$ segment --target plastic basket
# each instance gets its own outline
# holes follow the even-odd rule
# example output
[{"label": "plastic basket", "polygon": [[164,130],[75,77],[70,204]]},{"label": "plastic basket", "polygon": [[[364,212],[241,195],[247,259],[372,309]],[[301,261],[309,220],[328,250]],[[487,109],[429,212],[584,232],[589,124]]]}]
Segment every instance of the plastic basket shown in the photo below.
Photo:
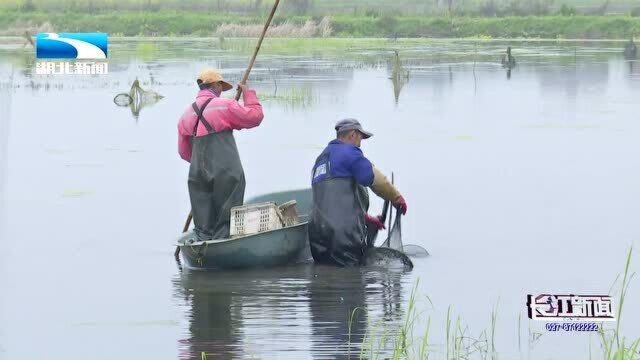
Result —
[{"label": "plastic basket", "polygon": [[240,236],[253,234],[282,228],[283,226],[280,214],[278,208],[274,202],[269,202],[265,203],[253,204],[243,206],[239,206],[231,208],[230,231],[230,236]]},{"label": "plastic basket", "polygon": [[292,200],[282,204],[277,208],[282,215],[282,220],[285,227],[293,226],[299,223],[299,216],[297,212],[297,207],[296,209],[297,202],[296,200]]}]

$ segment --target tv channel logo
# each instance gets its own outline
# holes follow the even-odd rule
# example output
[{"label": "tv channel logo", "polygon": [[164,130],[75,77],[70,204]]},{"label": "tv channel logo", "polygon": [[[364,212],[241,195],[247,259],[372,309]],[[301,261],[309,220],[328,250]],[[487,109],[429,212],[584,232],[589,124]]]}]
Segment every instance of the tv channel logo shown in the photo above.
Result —
[{"label": "tv channel logo", "polygon": [[38,33],[36,36],[36,57],[39,59],[106,59],[108,51],[108,35],[105,33]]}]

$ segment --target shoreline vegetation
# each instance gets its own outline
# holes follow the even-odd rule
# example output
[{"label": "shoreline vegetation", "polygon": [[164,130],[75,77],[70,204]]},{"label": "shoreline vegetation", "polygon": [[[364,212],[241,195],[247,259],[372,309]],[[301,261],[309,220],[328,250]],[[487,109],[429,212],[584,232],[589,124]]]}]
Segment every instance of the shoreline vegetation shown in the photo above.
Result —
[{"label": "shoreline vegetation", "polygon": [[[286,38],[323,38],[336,37],[373,38],[480,38],[492,39],[509,38],[534,39],[628,39],[640,35],[640,17],[628,15],[545,15],[490,17],[460,16],[369,15],[338,14],[329,16],[293,15],[276,17],[268,36]],[[8,10],[0,12],[0,36],[22,36],[26,31],[32,34],[39,32],[105,32],[113,36],[134,37],[138,36],[155,37],[255,37],[262,27],[263,18],[258,15],[209,13],[190,11],[148,11],[126,12],[109,11],[96,14],[69,11],[61,12]]]}]

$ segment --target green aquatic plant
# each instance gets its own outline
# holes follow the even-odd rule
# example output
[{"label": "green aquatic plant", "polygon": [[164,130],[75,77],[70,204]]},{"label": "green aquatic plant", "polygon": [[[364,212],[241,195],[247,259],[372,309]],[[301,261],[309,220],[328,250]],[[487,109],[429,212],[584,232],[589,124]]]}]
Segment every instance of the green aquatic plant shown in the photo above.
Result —
[{"label": "green aquatic plant", "polygon": [[[332,31],[329,17],[325,17],[316,23],[312,18],[301,24],[292,23],[287,21],[271,26],[268,33],[270,37],[289,37],[298,38],[323,37],[329,37]],[[245,24],[223,23],[216,30],[216,35],[224,37],[250,37],[252,38],[259,37],[262,32],[264,25],[259,23],[249,24]]]},{"label": "green aquatic plant", "polygon": [[142,42],[136,45],[136,55],[141,59],[145,61],[149,61],[155,59],[157,56],[158,51],[158,47],[157,43],[147,42]]},{"label": "green aquatic plant", "polygon": [[[614,329],[604,329],[604,323],[600,324],[598,333],[600,338],[601,346],[604,360],[637,360],[640,349],[640,337],[631,341],[631,345],[625,346],[626,338],[621,335],[620,327],[622,320],[623,309],[627,293],[631,281],[636,273],[630,273],[630,267],[633,250],[632,246],[627,254],[625,266],[620,287],[619,299],[616,316],[616,325]],[[620,276],[618,275],[614,284]]]},{"label": "green aquatic plant", "polygon": [[[274,26],[278,26],[286,21],[289,25],[282,28],[281,36],[322,36],[324,40],[328,36],[366,38],[414,38],[418,37],[439,38],[463,38],[480,36],[495,38],[547,38],[627,39],[629,33],[640,33],[640,18],[627,15],[593,16],[565,16],[559,15],[537,16],[476,17],[466,16],[425,16],[411,13],[391,17],[395,20],[381,24],[380,18],[342,13],[332,13],[331,18],[316,24],[316,17],[309,15],[294,15],[274,19]],[[245,14],[216,12],[159,10],[155,11],[124,11],[106,10],[100,13],[76,11],[59,12],[38,10],[27,12],[9,9],[0,13],[0,34],[22,35],[25,30],[38,29],[45,25],[54,31],[68,31],[89,32],[99,29],[110,34],[121,34],[125,36],[198,36],[211,37],[220,29],[220,35],[250,35],[256,31],[249,25],[263,23],[263,17],[258,14]]]},{"label": "green aquatic plant", "polygon": [[[386,327],[381,323],[376,323],[366,333],[361,344],[360,359],[371,359],[416,360],[428,359],[432,355],[449,360],[460,360],[473,358],[488,359],[498,359],[496,336],[497,332],[497,319],[499,312],[499,301],[491,311],[490,324],[489,330],[483,330],[477,338],[471,335],[468,327],[463,324],[461,316],[454,316],[453,307],[448,306],[444,329],[445,341],[443,353],[439,353],[436,347],[430,345],[429,337],[431,332],[431,316],[426,317],[426,330],[422,336],[414,338],[414,330],[416,325],[425,312],[417,312],[416,307],[417,300],[416,295],[418,281],[411,292],[405,317],[402,323],[391,328]],[[633,247],[631,247],[627,255],[621,284],[617,309],[617,323],[615,327],[606,330],[600,322],[598,334],[600,339],[603,360],[637,360],[640,353],[640,337],[630,340],[622,334],[620,326],[622,319],[623,309],[630,283],[635,274],[630,272]],[[544,333],[533,330],[529,321],[528,338],[528,345],[529,351],[539,342]],[[521,352],[520,346],[521,314],[518,318],[518,348]],[[589,342],[589,359],[593,357],[591,342]]]},{"label": "green aquatic plant", "polygon": [[278,95],[277,91],[272,94],[265,93],[260,95],[260,99],[266,102],[274,102],[290,106],[295,108],[300,107],[304,108],[312,104],[315,100],[311,86],[294,86],[286,90]]}]

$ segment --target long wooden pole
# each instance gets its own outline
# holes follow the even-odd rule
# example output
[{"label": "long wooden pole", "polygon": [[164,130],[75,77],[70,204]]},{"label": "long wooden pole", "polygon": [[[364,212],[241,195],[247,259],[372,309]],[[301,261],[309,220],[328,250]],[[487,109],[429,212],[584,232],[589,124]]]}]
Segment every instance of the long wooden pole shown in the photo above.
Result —
[{"label": "long wooden pole", "polygon": [[[247,68],[239,84],[245,84],[254,65],[257,56],[267,31],[271,23],[276,11],[279,4],[280,0],[276,0],[265,24],[262,32],[255,49],[253,55]],[[239,100],[241,95],[242,89],[239,87],[236,94],[235,99]]]},{"label": "long wooden pole", "polygon": [[[248,66],[239,84],[245,84],[254,65],[257,56],[267,31],[270,25],[278,7],[280,0],[276,0],[266,22],[253,54]],[[192,219],[192,212],[190,211],[184,225],[183,229],[183,233],[187,232],[190,226]],[[240,99],[242,92],[242,88],[238,86],[237,92],[235,98],[236,101]],[[179,260],[180,247],[178,245],[173,255]]]}]

